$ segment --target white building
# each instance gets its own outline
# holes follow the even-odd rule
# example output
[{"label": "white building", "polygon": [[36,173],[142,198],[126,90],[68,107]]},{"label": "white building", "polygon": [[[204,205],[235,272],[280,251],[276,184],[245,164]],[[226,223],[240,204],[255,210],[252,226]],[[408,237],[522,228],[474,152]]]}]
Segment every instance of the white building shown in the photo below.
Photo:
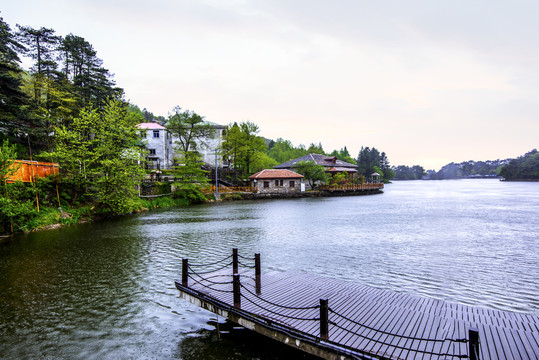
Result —
[{"label": "white building", "polygon": [[[148,167],[152,169],[168,169],[172,167],[174,163],[174,158],[178,158],[179,154],[176,150],[178,145],[176,144],[177,138],[168,133],[165,127],[157,123],[140,123],[135,126],[141,130],[141,136],[144,141],[149,152],[148,159]],[[203,141],[196,141],[194,150],[201,154],[205,163],[211,166],[216,166],[216,149],[218,150],[222,144],[223,138],[226,133],[227,126],[221,125],[214,123],[208,122],[215,130],[214,136]],[[217,155],[217,167],[223,167],[222,156]]]},{"label": "white building", "polygon": [[140,129],[140,134],[149,152],[148,157],[148,167],[151,169],[168,169],[172,164],[171,138],[165,127],[157,123],[140,123],[135,126]]}]

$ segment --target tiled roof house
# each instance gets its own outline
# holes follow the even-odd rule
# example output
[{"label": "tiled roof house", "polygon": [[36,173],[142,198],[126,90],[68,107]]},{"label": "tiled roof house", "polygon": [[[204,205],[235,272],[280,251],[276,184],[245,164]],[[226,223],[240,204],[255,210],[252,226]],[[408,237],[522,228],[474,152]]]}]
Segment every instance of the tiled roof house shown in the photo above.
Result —
[{"label": "tiled roof house", "polygon": [[288,169],[265,169],[254,174],[249,177],[253,185],[259,193],[293,193],[300,192],[302,188],[301,185],[301,181],[304,176]]},{"label": "tiled roof house", "polygon": [[333,156],[329,156],[317,154],[309,154],[302,157],[295,159],[289,161],[279,165],[275,166],[274,169],[293,169],[297,167],[297,163],[302,162],[314,162],[315,164],[324,166],[326,172],[331,173],[346,172],[352,174],[357,172],[357,165],[356,165],[340,160]]}]

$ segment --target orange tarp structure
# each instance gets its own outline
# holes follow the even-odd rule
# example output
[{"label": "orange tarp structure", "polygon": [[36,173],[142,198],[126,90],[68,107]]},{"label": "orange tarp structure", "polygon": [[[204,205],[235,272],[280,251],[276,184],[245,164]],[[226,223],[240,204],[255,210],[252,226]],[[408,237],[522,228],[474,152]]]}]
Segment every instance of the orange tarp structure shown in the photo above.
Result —
[{"label": "orange tarp structure", "polygon": [[59,163],[43,162],[23,160],[15,160],[11,167],[18,168],[18,170],[11,176],[7,178],[7,182],[23,181],[24,182],[32,182],[34,178],[43,177],[59,173]]}]

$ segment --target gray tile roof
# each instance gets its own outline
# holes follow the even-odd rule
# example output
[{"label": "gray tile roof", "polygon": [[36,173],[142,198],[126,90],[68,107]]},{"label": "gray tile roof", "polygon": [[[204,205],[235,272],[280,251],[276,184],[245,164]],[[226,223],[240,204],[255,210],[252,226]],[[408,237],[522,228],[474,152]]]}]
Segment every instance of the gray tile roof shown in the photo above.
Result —
[{"label": "gray tile roof", "polygon": [[333,168],[331,167],[341,168],[345,168],[349,171],[357,171],[357,165],[352,164],[341,160],[339,160],[334,157],[325,155],[315,154],[309,154],[302,157],[295,159],[289,161],[274,167],[276,169],[288,169],[296,167],[297,163],[304,161],[309,161],[313,162],[318,165],[321,165],[327,168]]}]

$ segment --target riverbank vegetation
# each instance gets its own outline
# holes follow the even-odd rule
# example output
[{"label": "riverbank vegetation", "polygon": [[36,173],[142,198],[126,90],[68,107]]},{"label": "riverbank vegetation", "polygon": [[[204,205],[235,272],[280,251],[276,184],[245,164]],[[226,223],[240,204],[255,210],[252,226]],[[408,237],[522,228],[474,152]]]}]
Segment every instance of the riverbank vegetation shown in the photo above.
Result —
[{"label": "riverbank vegetation", "polygon": [[524,155],[512,160],[506,165],[502,168],[500,172],[500,176],[504,177],[508,181],[539,181],[539,152],[535,149],[532,150]]}]

